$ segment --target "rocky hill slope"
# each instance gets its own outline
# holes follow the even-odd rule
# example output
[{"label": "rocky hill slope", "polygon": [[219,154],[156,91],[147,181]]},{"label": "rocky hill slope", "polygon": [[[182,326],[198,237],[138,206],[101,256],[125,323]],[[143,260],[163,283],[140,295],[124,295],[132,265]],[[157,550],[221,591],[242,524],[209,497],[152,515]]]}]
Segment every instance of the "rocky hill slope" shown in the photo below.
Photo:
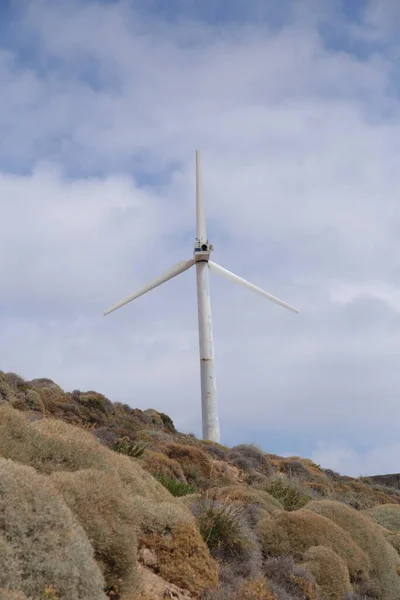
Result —
[{"label": "rocky hill slope", "polygon": [[299,457],[285,458],[265,453],[251,444],[229,448],[177,432],[169,416],[152,410],[142,411],[114,403],[95,391],[67,393],[49,379],[26,381],[15,374],[0,372],[0,600],[157,600],[161,598],[211,600],[400,600],[400,491],[369,480],[345,477]]}]

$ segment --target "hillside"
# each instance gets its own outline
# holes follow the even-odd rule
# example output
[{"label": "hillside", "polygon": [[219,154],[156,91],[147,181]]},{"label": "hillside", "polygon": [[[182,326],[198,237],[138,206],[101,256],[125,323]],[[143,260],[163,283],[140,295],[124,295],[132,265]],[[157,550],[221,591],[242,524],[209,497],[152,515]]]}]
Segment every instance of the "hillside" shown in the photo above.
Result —
[{"label": "hillside", "polygon": [[250,444],[231,448],[198,440],[194,436],[178,433],[169,417],[152,409],[143,411],[111,401],[94,391],[67,393],[49,379],[26,381],[15,374],[0,372],[0,600],[159,600],[163,598],[183,600],[400,600],[400,491],[366,479],[351,479],[299,457],[286,458],[269,454]]}]

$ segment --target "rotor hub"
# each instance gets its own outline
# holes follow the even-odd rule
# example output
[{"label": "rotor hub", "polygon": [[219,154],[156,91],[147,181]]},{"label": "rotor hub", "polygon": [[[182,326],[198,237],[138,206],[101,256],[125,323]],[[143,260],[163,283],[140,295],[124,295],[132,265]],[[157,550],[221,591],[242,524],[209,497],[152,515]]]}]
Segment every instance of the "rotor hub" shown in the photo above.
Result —
[{"label": "rotor hub", "polygon": [[201,261],[208,262],[210,257],[211,252],[214,250],[214,246],[207,240],[206,241],[202,240],[196,239],[194,250],[194,259],[196,263]]}]

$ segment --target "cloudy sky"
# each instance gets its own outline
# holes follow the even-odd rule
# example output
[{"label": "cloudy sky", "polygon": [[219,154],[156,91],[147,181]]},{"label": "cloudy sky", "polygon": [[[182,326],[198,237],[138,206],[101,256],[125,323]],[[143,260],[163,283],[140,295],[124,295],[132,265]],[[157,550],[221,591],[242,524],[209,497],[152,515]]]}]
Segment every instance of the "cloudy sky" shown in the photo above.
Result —
[{"label": "cloudy sky", "polygon": [[301,309],[298,316],[212,275],[211,286],[222,441],[229,445],[255,442],[269,452],[310,456],[323,465],[353,475],[400,472],[400,71],[400,4],[395,0],[202,0],[68,0],[4,0],[0,5],[0,366],[29,378],[49,376],[67,390],[94,389],[114,400],[144,409],[152,407],[170,414],[179,429],[201,435],[195,272],[189,271],[104,319],[103,310],[182,258],[191,258],[194,235],[195,200],[194,151],[201,147],[209,237],[216,247],[213,259]]}]

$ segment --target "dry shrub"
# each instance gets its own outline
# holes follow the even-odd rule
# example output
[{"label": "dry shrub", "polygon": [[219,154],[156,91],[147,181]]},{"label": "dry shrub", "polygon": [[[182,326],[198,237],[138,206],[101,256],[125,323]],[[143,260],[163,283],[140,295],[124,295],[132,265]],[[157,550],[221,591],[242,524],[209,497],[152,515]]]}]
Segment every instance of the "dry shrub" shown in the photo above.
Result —
[{"label": "dry shrub", "polygon": [[164,427],[164,423],[160,414],[159,412],[154,409],[147,409],[143,411],[145,415],[149,417],[150,419],[150,423],[158,428],[162,430]]},{"label": "dry shrub", "polygon": [[34,467],[40,472],[48,474],[57,471],[77,471],[83,469],[96,469],[117,474],[120,478],[125,488],[132,494],[151,498],[153,500],[170,500],[172,495],[160,484],[134,460],[129,457],[114,452],[102,446],[98,440],[91,434],[79,428],[58,420],[46,419],[30,424],[25,415],[7,406],[0,406],[0,455]]},{"label": "dry shrub", "polygon": [[[46,586],[51,585],[64,600],[99,600],[105,597],[103,592],[104,582],[101,572],[93,557],[93,550],[82,527],[77,523],[71,512],[48,478],[38,474],[31,468],[16,463],[10,460],[0,459],[0,531],[3,541],[0,559],[6,560],[6,564],[0,564],[0,572],[3,576],[12,568],[14,572],[12,581],[2,581],[1,586],[15,588],[34,598],[41,598]],[[15,565],[10,565],[11,560]]]},{"label": "dry shrub", "polygon": [[313,481],[327,484],[329,481],[325,474],[320,471],[312,462],[298,457],[291,457],[280,460],[277,466],[280,472],[285,474],[289,477],[299,478],[304,481]]},{"label": "dry shrub", "polygon": [[270,590],[268,589],[266,581],[263,579],[256,579],[244,581],[240,588],[236,597],[234,600],[276,600],[276,596],[272,594]]},{"label": "dry shrub", "polygon": [[117,476],[110,473],[101,472],[94,470],[84,470],[75,472],[62,472],[53,474],[51,478],[56,488],[60,491],[69,507],[85,530],[94,549],[97,562],[101,565],[107,586],[117,585],[122,580],[121,591],[132,593],[136,591],[138,580],[136,561],[137,541],[137,532],[139,521],[137,509]]},{"label": "dry shrub", "polygon": [[0,455],[7,458],[32,466],[42,473],[49,473],[60,470],[78,470],[82,468],[97,467],[107,469],[107,464],[103,449],[94,437],[87,433],[62,422],[45,419],[30,424],[26,416],[7,406],[0,406]]},{"label": "dry shrub", "polygon": [[219,485],[217,486],[236,485],[241,479],[240,470],[235,466],[225,461],[221,460],[212,459],[211,470],[210,479],[211,477],[211,485],[214,486]]},{"label": "dry shrub", "polygon": [[310,490],[312,497],[316,499],[321,498],[332,498],[332,488],[330,484],[323,483],[310,481],[306,481],[302,483],[303,488]]},{"label": "dry shrub", "polygon": [[203,450],[210,454],[213,458],[221,460],[225,460],[227,455],[228,450],[223,446],[215,442],[208,440],[200,440],[200,444]]},{"label": "dry shrub", "polygon": [[170,501],[156,501],[140,496],[131,498],[138,512],[139,526],[141,533],[146,534],[169,535],[177,525],[184,524],[193,527],[195,526],[195,518],[184,504],[170,496]]},{"label": "dry shrub", "polygon": [[382,534],[369,519],[355,510],[343,504],[331,501],[310,502],[309,510],[319,515],[326,517],[350,534],[355,542],[369,558],[370,566],[370,577],[375,584],[381,597],[385,600],[397,600],[400,596],[400,579],[396,572],[400,561],[400,557],[392,546],[387,542]]},{"label": "dry shrub", "polygon": [[313,546],[326,546],[342,558],[349,570],[351,576],[356,579],[366,577],[369,566],[369,561],[367,556],[357,545],[348,533],[328,518],[307,510],[303,509],[298,511],[281,513],[272,518],[263,519],[259,522],[257,530],[264,554],[268,556],[293,556],[295,560],[301,560],[307,550]]},{"label": "dry shrub", "polygon": [[281,503],[267,492],[254,487],[250,487],[242,485],[230,485],[215,490],[210,490],[210,493],[215,493],[221,498],[227,498],[241,502],[245,505],[250,504],[256,504],[268,510],[276,509],[280,510],[284,509]]},{"label": "dry shrub", "polygon": [[189,494],[178,498],[179,503],[180,503],[186,507],[192,512],[192,508],[193,504],[200,500],[203,496],[199,493],[192,493],[194,494]]},{"label": "dry shrub", "polygon": [[13,390],[4,372],[0,371],[0,404],[6,403],[10,403],[12,400],[14,395]]},{"label": "dry shrub", "polygon": [[207,547],[196,527],[183,524],[178,526],[167,536],[161,536],[156,533],[141,537],[141,545],[151,549],[155,552],[159,566],[159,573],[165,580],[189,591],[195,598],[199,598],[205,589],[218,587],[218,565],[211,557]]},{"label": "dry shrub", "polygon": [[388,532],[388,534],[385,534],[386,539],[393,547],[397,552],[400,556],[400,533],[394,533]]},{"label": "dry shrub", "polygon": [[348,569],[344,561],[334,552],[329,548],[322,546],[316,546],[310,548],[304,555],[304,562],[302,566],[313,575],[317,583],[323,594],[325,600],[342,600],[346,593],[352,592],[352,588]]},{"label": "dry shrub", "polygon": [[224,586],[217,590],[208,591],[202,596],[202,600],[278,600],[276,596],[270,591],[267,583],[264,578],[259,577],[259,578],[231,581],[229,585]]},{"label": "dry shrub", "polygon": [[124,486],[130,494],[148,499],[154,502],[171,502],[172,498],[171,494],[149,473],[141,467],[141,464],[127,456],[106,450],[107,469],[110,469],[119,476]]},{"label": "dry shrub", "polygon": [[5,377],[11,388],[15,391],[16,391],[22,386],[26,383],[23,377],[13,372],[8,372],[3,374]]},{"label": "dry shrub", "polygon": [[34,390],[28,389],[25,393],[25,402],[29,409],[40,412],[40,413],[45,414],[46,410],[42,399],[38,392]]},{"label": "dry shrub", "polygon": [[182,468],[178,461],[172,459],[159,452],[155,452],[151,450],[147,450],[143,458],[142,463],[143,468],[154,475],[161,476],[166,476],[173,477],[179,480],[184,480],[184,476]]},{"label": "dry shrub", "polygon": [[200,447],[183,445],[184,444],[171,443],[166,446],[164,451],[169,458],[177,461],[181,466],[186,476],[192,472],[195,467],[203,478],[210,479],[211,473],[211,459]]},{"label": "dry shrub", "polygon": [[66,393],[56,384],[50,379],[43,378],[25,382],[25,387],[33,389],[38,392],[41,397],[46,410],[50,412],[54,409],[59,402],[69,402],[69,395]]},{"label": "dry shrub", "polygon": [[279,558],[271,558],[265,562],[265,572],[268,579],[271,592],[275,594],[279,600],[320,600],[320,596],[318,590],[315,580],[311,574],[306,571],[303,567],[296,565],[292,557],[281,557]]},{"label": "dry shrub", "polygon": [[369,509],[380,504],[390,503],[392,500],[388,495],[360,481],[347,479],[338,483],[334,486],[334,491],[332,495],[332,498],[349,505],[356,509],[361,511]]},{"label": "dry shrub", "polygon": [[377,506],[364,512],[364,514],[376,523],[389,530],[393,532],[397,532],[400,531],[400,505],[396,504],[382,504],[384,505]]},{"label": "dry shrub", "polygon": [[253,470],[255,470],[268,475],[272,474],[273,470],[266,454],[259,448],[255,445],[248,445],[244,444],[233,447],[228,453],[227,459],[233,463],[236,466],[246,472]]}]

